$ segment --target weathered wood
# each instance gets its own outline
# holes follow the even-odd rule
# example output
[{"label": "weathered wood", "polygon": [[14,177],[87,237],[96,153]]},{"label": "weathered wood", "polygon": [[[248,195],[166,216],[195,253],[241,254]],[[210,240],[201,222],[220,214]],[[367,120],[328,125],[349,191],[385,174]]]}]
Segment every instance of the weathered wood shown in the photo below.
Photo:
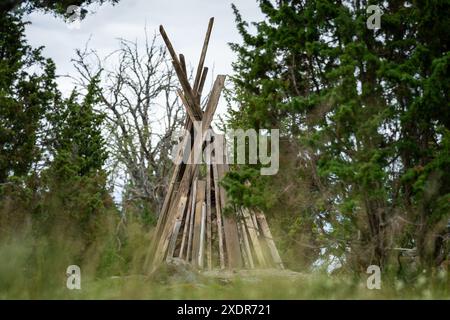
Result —
[{"label": "weathered wood", "polygon": [[214,21],[214,17],[211,17],[209,21],[208,28],[206,33],[204,42],[198,65],[195,79],[194,83],[194,87],[197,93],[198,93],[198,88],[203,67],[206,55],[210,37]]},{"label": "weathered wood", "polygon": [[180,99],[181,99],[182,103],[185,107],[186,110],[189,117],[192,122],[199,121],[201,120],[201,117],[198,115],[196,113],[186,99],[183,93],[180,89],[177,89],[177,94]]},{"label": "weathered wood", "polygon": [[[195,169],[200,161],[202,154],[201,152],[195,152],[192,149],[188,163],[184,171],[183,177],[180,183],[179,191],[173,203],[173,207],[169,210],[168,216],[159,241],[157,247],[153,263],[154,267],[162,261],[165,252],[167,248],[169,233],[170,235],[170,229],[173,223],[175,223],[176,214],[176,210],[172,208],[177,208],[182,197],[186,198],[189,191],[189,186],[194,174]],[[201,148],[205,139],[215,111],[224,85],[225,75],[218,75],[214,84],[213,89],[208,101],[205,112],[202,119],[202,134],[197,134],[194,143],[194,148],[199,147]]]},{"label": "weathered wood", "polygon": [[254,225],[256,233],[258,237],[260,236],[260,232],[257,220],[255,215],[254,212],[249,210],[249,213]]},{"label": "weathered wood", "polygon": [[[156,228],[152,238],[146,258],[145,265],[148,266],[150,262],[153,264],[155,263],[154,257],[160,240],[163,229],[167,221],[167,217],[171,202],[175,197],[174,193],[176,193],[174,189],[178,179],[180,172],[186,165],[180,162],[176,162],[174,169],[163,204],[162,208],[159,215]],[[182,145],[177,155],[176,159],[180,160],[184,152],[188,139],[185,137],[182,141]],[[189,129],[192,124],[193,123],[189,121],[187,126]]]},{"label": "weathered wood", "polygon": [[[274,265],[284,268],[263,212],[255,212],[245,209],[239,210],[234,214],[224,215],[224,208],[226,204],[226,193],[220,182],[228,170],[226,162],[219,165],[217,160],[223,161],[223,150],[214,150],[213,163],[207,161],[206,172],[206,180],[197,180],[199,165],[202,161],[203,148],[208,146],[205,142],[225,81],[225,76],[219,75],[215,81],[203,112],[201,106],[201,97],[209,68],[203,67],[214,20],[210,18],[192,88],[188,81],[185,57],[181,54],[177,55],[163,27],[160,27],[161,34],[166,44],[181,86],[177,93],[186,109],[185,127],[191,135],[186,134],[182,141],[180,149],[175,159],[175,166],[164,201],[150,248],[154,268],[166,258],[170,258],[176,254],[181,258],[192,262],[196,267],[212,269],[213,265],[212,239],[218,237],[220,268],[238,268],[242,267],[255,268],[257,258],[259,267]],[[213,211],[216,215],[217,231],[213,224]],[[212,192],[214,192],[215,206],[212,206]],[[189,139],[195,133],[193,142]],[[185,156],[189,156],[187,162],[180,160],[185,160]]]},{"label": "weathered wood", "polygon": [[172,258],[174,255],[174,253],[176,245],[176,241],[178,237],[179,232],[182,221],[182,219],[177,219],[175,223],[171,238],[169,243],[167,257],[166,255],[166,259]]},{"label": "weathered wood", "polygon": [[256,217],[259,222],[263,236],[265,239],[274,262],[280,269],[284,269],[284,266],[276,246],[273,239],[270,229],[265,216],[264,214],[258,211],[255,212]]},{"label": "weathered wood", "polygon": [[206,180],[206,257],[208,269],[212,270],[212,228],[211,207],[211,194],[212,190],[211,185],[211,166],[207,161]]},{"label": "weathered wood", "polygon": [[[183,215],[185,208],[187,200],[187,197],[182,197],[180,200],[180,201],[177,208],[177,215],[176,215],[174,224],[178,223],[176,222],[180,220],[181,220],[181,216]],[[163,252],[160,252],[161,258],[163,259],[165,253],[166,253],[173,231],[174,233],[175,228],[171,230],[171,232],[164,237],[164,241],[163,245],[165,249]],[[179,231],[179,226],[178,229]]]},{"label": "weathered wood", "polygon": [[241,249],[242,256],[244,263],[244,267],[251,269],[250,263],[243,239],[243,233],[245,230],[243,231],[242,226],[239,220],[237,222],[238,236]]},{"label": "weathered wood", "polygon": [[179,60],[170,40],[165,31],[164,27],[161,24],[159,29],[160,31],[160,33],[169,51],[169,53],[174,61],[178,63],[176,64],[180,64]]},{"label": "weathered wood", "polygon": [[206,67],[204,67],[204,70],[203,70],[199,86],[197,90],[198,96],[198,103],[200,103],[201,96],[204,86],[208,72],[208,68]]},{"label": "weathered wood", "polygon": [[183,68],[179,59],[165,31],[163,26],[161,24],[160,29],[160,33],[167,47],[172,58],[172,62],[178,78],[184,92],[184,94],[189,105],[194,111],[196,114],[200,114],[201,110],[199,105],[197,105],[195,97],[196,95],[193,91],[190,85],[186,74],[183,70]]},{"label": "weathered wood", "polygon": [[[181,67],[181,63],[179,58],[175,51],[175,50],[163,26],[161,25],[159,26],[160,33],[165,43],[170,55],[172,59],[173,64],[178,66],[180,67],[180,71],[183,71],[183,68]],[[180,77],[185,72],[183,72],[179,74],[178,73],[176,74]],[[186,79],[187,81],[187,74],[184,74]]]},{"label": "weathered wood", "polygon": [[[182,142],[176,156],[174,169],[172,175],[165,198],[163,204],[162,208],[159,215],[157,225],[155,229],[155,236],[152,242],[153,248],[155,247],[159,236],[160,236],[161,228],[164,224],[166,222],[167,214],[171,201],[174,197],[173,198],[174,187],[178,179],[180,171],[184,168],[185,164],[181,161],[183,158],[185,151],[188,146],[189,139],[187,135],[185,135],[182,140]],[[192,121],[187,121],[185,130],[189,133],[193,125]]]},{"label": "weathered wood", "polygon": [[198,180],[197,185],[197,190],[195,210],[194,227],[193,235],[192,256],[192,261],[195,266],[200,266],[198,257],[199,257],[201,241],[201,236],[202,214],[202,209],[205,198],[205,193],[206,185],[204,180]]},{"label": "weathered wood", "polygon": [[195,179],[193,183],[193,186],[191,198],[191,210],[190,214],[191,214],[189,230],[188,241],[187,251],[186,256],[186,260],[189,261],[191,257],[192,247],[193,232],[194,224],[195,212],[195,208],[197,192],[197,179]]},{"label": "weathered wood", "polygon": [[182,238],[181,245],[180,243],[180,248],[178,257],[182,259],[185,251],[186,246],[187,248],[188,234],[189,227],[190,225],[191,215],[192,209],[191,211],[192,203],[192,194],[191,194],[188,199],[188,203],[186,213],[186,217],[184,223]]},{"label": "weathered wood", "polygon": [[172,61],[173,65],[178,77],[181,86],[183,90],[184,95],[189,106],[194,112],[195,114],[200,116],[201,114],[201,109],[199,105],[192,89],[187,78],[188,77],[185,77],[184,73],[180,64],[173,60]]},{"label": "weathered wood", "polygon": [[208,135],[208,130],[210,127],[213,116],[217,108],[221,93],[223,89],[225,81],[226,75],[218,75],[214,83],[213,88],[208,100],[205,111],[202,116],[201,127],[200,132],[195,132],[193,147],[190,156],[188,160],[188,164],[197,164],[201,162],[203,143]]},{"label": "weathered wood", "polygon": [[225,268],[224,247],[223,232],[221,208],[220,195],[219,181],[217,164],[214,157],[212,163],[213,171],[213,176],[215,196],[216,214],[217,226],[218,232],[219,252],[220,268],[223,269]]},{"label": "weathered wood", "polygon": [[[227,253],[228,263],[228,268],[242,268],[242,258],[240,249],[238,233],[236,220],[234,215],[227,215],[223,214],[223,221],[225,240]],[[223,187],[219,185],[220,193],[220,199],[222,210],[225,208],[226,202],[226,193]],[[218,177],[220,181],[224,178],[225,164],[220,164],[222,165],[218,165]]]},{"label": "weathered wood", "polygon": [[265,267],[267,265],[266,264],[263,252],[259,241],[253,221],[247,208],[242,208],[242,211],[245,223],[255,252],[258,261],[261,267]]},{"label": "weathered wood", "polygon": [[182,70],[186,76],[187,78],[187,70],[186,65],[185,58],[183,54],[179,54],[180,64],[182,68]]},{"label": "weathered wood", "polygon": [[206,123],[202,123],[205,132],[210,126],[211,122],[211,121],[214,114],[217,108],[217,107],[220,97],[222,91],[225,83],[225,80],[226,76],[224,75],[218,75],[214,83],[213,88],[209,97],[207,105],[202,120]]},{"label": "weathered wood", "polygon": [[198,260],[198,264],[199,268],[203,268],[204,266],[204,257],[205,239],[206,219],[206,204],[203,200],[202,207],[201,219],[200,238],[199,249]]},{"label": "weathered wood", "polygon": [[241,225],[242,234],[242,238],[244,243],[245,251],[247,252],[247,256],[249,261],[250,268],[254,268],[255,266],[253,258],[252,249],[251,251],[250,243],[248,237],[248,233],[244,220],[243,215],[241,210],[240,214],[240,218],[238,223]]}]

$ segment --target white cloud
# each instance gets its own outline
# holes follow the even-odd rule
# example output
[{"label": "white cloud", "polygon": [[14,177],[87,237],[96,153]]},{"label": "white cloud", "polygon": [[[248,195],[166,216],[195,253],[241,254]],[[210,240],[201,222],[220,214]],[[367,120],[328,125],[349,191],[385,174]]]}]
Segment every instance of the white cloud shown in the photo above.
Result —
[{"label": "white cloud", "polygon": [[[76,30],[69,29],[65,21],[52,15],[35,12],[26,18],[32,23],[26,27],[27,38],[32,46],[45,46],[44,55],[53,59],[57,66],[57,74],[69,74],[74,75],[75,71],[70,61],[74,54],[75,49],[84,47],[86,43],[90,38],[90,47],[97,50],[101,54],[107,54],[118,48],[117,38],[123,38],[133,40],[143,39],[145,26],[151,33],[157,31],[160,24],[164,25],[176,51],[185,54],[188,64],[196,67],[208,21],[211,16],[215,16],[215,22],[206,60],[205,65],[213,69],[216,74],[228,74],[232,72],[231,64],[235,57],[227,43],[232,42],[240,42],[240,37],[236,29],[230,1],[218,0],[193,0],[189,1],[177,0],[158,1],[154,0],[123,0],[114,6],[110,4],[90,6],[87,10],[96,12],[87,16],[81,23],[80,29]],[[259,20],[261,16],[256,1],[248,0],[235,0],[234,2],[247,20]],[[61,79],[59,83],[62,90],[66,93],[72,89],[70,82],[66,79]]]}]

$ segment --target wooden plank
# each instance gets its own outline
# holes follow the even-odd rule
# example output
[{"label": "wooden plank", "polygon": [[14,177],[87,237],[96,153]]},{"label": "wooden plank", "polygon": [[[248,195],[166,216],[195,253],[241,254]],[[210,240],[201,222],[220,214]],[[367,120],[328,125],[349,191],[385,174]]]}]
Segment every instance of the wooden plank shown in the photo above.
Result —
[{"label": "wooden plank", "polygon": [[206,33],[205,38],[200,57],[199,62],[197,69],[196,76],[194,83],[194,88],[196,91],[196,95],[198,92],[198,87],[200,82],[200,78],[204,63],[206,55],[210,37],[214,21],[214,17],[211,17],[208,24],[208,28]]},{"label": "wooden plank", "polygon": [[[160,239],[156,248],[153,265],[154,269],[163,259],[167,246],[172,226],[175,223],[177,211],[176,209],[179,205],[180,200],[184,197],[186,198],[189,191],[190,184],[194,175],[194,172],[197,167],[197,164],[200,162],[201,152],[191,152],[188,163],[185,168],[178,192],[169,210],[166,222],[161,233]],[[197,134],[193,146],[201,148],[208,132],[207,130],[210,125],[220,97],[221,92],[223,88],[225,79],[225,75],[219,75],[216,79],[210,96],[209,97],[206,109],[202,119],[202,135]]]},{"label": "wooden plank", "polygon": [[187,70],[186,65],[185,58],[183,54],[179,54],[180,64],[182,68],[182,70],[186,76],[187,78]]},{"label": "wooden plank", "polygon": [[203,70],[199,86],[197,91],[198,93],[198,103],[200,104],[201,95],[203,90],[206,79],[208,72],[208,68],[206,67],[204,67],[204,70]]},{"label": "wooden plank", "polygon": [[200,266],[198,262],[199,262],[198,257],[199,257],[201,241],[201,235],[202,215],[202,211],[203,203],[205,199],[205,193],[206,185],[204,180],[198,180],[197,185],[197,191],[195,209],[194,228],[193,233],[192,256],[192,261],[195,266]]},{"label": "wooden plank", "polygon": [[241,268],[242,264],[241,253],[239,243],[239,238],[237,232],[237,226],[236,222],[234,218],[230,216],[223,215],[223,222],[224,232],[228,262],[228,268]]},{"label": "wooden plank", "polygon": [[[196,164],[200,163],[202,152],[203,143],[208,135],[208,130],[210,126],[213,116],[217,108],[221,93],[224,86],[226,75],[218,75],[214,83],[213,89],[209,97],[205,112],[202,116],[201,129],[202,134],[198,134],[198,132],[195,132],[194,137],[194,141],[190,156],[188,160],[188,164]],[[192,120],[193,123],[197,117],[192,111],[189,111],[189,107],[187,105],[186,108],[188,110],[189,116]],[[180,92],[179,95],[183,103],[188,103]]]},{"label": "wooden plank", "polygon": [[274,262],[280,269],[284,269],[284,266],[276,246],[272,235],[268,224],[265,216],[262,212],[256,211],[255,213],[256,217],[259,222],[263,236],[266,240],[266,242],[269,248],[272,258]]},{"label": "wooden plank", "polygon": [[194,110],[195,113],[200,114],[201,110],[199,105],[197,105],[194,93],[188,81],[187,76],[184,72],[179,59],[165,31],[163,26],[161,24],[160,29],[160,33],[167,47],[172,58],[172,62],[180,83],[182,87],[190,107]]},{"label": "wooden plank", "polygon": [[[174,228],[169,244],[168,251],[168,255],[167,253],[166,259],[172,258],[174,255],[175,250],[177,242],[178,236],[183,220],[184,220],[188,219],[189,211],[189,202],[183,211],[184,210],[185,211],[181,214],[181,218],[177,219]],[[184,247],[183,246],[184,238],[184,234],[183,237],[181,247]],[[185,231],[186,229],[186,222],[185,224]],[[180,249],[180,255],[181,253],[181,248]]]},{"label": "wooden plank", "polygon": [[165,31],[164,27],[161,24],[160,26],[160,33],[168,49],[169,53],[174,61],[176,61],[179,65],[180,63],[173,47],[170,40]]},{"label": "wooden plank", "polygon": [[224,269],[225,267],[224,246],[222,216],[221,211],[222,213],[220,198],[220,192],[218,172],[218,166],[216,162],[214,156],[213,161],[213,176],[215,195],[216,212],[218,232],[219,251],[220,269]]},{"label": "wooden plank", "polygon": [[166,258],[167,259],[173,258],[176,245],[176,241],[178,237],[179,232],[182,221],[181,219],[178,219],[175,224],[169,244],[168,251]]},{"label": "wooden plank", "polygon": [[238,223],[241,225],[242,234],[241,235],[244,243],[245,251],[246,251],[249,262],[250,268],[255,268],[255,266],[249,240],[248,237],[248,232],[243,218],[242,211],[240,213],[240,218]]},{"label": "wooden plank", "polygon": [[[162,230],[161,229],[164,225],[166,221],[167,216],[167,212],[169,209],[171,201],[174,197],[173,194],[175,185],[178,179],[180,171],[184,168],[185,165],[182,161],[185,150],[189,141],[188,136],[184,136],[180,147],[176,156],[175,165],[165,198],[158,219],[157,225],[155,229],[155,235],[152,242],[151,247],[151,253],[155,248],[157,244]],[[185,130],[189,133],[192,128],[193,124],[187,117],[187,121]]]},{"label": "wooden plank", "polygon": [[[225,239],[228,262],[228,268],[242,268],[242,258],[240,248],[237,226],[235,216],[231,215],[223,215],[223,222]],[[226,202],[226,193],[223,187],[219,185],[221,208],[225,208]],[[218,167],[218,176],[219,180],[222,180],[224,176],[225,164],[216,166]]]},{"label": "wooden plank", "polygon": [[193,91],[187,79],[184,75],[184,72],[182,71],[182,67],[174,61],[172,61],[175,70],[179,79],[180,84],[183,90],[184,95],[188,104],[189,105],[184,107],[190,107],[196,115],[200,116],[201,114],[201,109],[193,93]]},{"label": "wooden plank", "polygon": [[251,212],[249,209],[249,213],[251,218],[253,222],[254,228],[255,226],[256,233],[259,238],[260,234],[258,223],[255,215],[252,210]]},{"label": "wooden plank", "polygon": [[242,212],[244,217],[244,219],[254,250],[258,261],[261,267],[265,267],[266,263],[262,249],[256,232],[256,229],[251,218],[249,211],[247,208],[242,208]]},{"label": "wooden plank", "polygon": [[[176,218],[174,224],[175,225],[176,225],[177,221],[181,220],[181,218],[184,212],[186,205],[187,199],[186,197],[182,197],[180,200],[180,201],[177,208],[177,213]],[[164,240],[164,245],[163,243],[165,250],[161,252],[160,253],[160,254],[162,257],[163,258],[166,252],[166,250],[168,247],[170,239],[171,239],[172,233],[175,229],[175,227],[176,226],[174,226],[172,232],[166,235],[163,240]],[[179,226],[178,229],[179,231]]]},{"label": "wooden plank", "polygon": [[189,230],[188,243],[186,256],[186,260],[189,261],[192,255],[191,253],[192,251],[192,245],[193,231],[195,212],[195,206],[196,202],[195,201],[197,194],[197,179],[195,179],[192,185],[193,185],[192,193],[191,198],[191,210],[190,214],[191,214]]},{"label": "wooden plank", "polygon": [[212,190],[211,185],[211,166],[207,161],[206,180],[206,257],[208,269],[211,270],[212,268],[212,228],[211,207],[211,194]]},{"label": "wooden plank", "polygon": [[[212,119],[216,110],[225,81],[225,75],[218,75],[214,83],[213,89],[209,97],[207,105],[204,113],[202,117],[202,135],[196,134],[194,140],[194,148],[201,150],[203,143],[208,135],[208,129],[210,128]],[[190,163],[199,163],[202,156],[202,152],[194,152],[190,154],[194,158],[194,162],[190,161]]]},{"label": "wooden plank", "polygon": [[244,263],[244,267],[250,269],[250,263],[243,239],[243,232],[245,232],[246,231],[242,229],[242,226],[239,220],[237,222],[237,226],[239,239],[241,250],[242,256]]},{"label": "wooden plank", "polygon": [[178,257],[182,259],[183,259],[184,253],[186,251],[188,251],[184,249],[187,247],[188,237],[188,232],[190,224],[192,209],[191,211],[192,203],[192,193],[189,197],[188,202],[186,214],[186,217],[184,223],[182,238],[180,249]]},{"label": "wooden plank", "polygon": [[199,251],[198,258],[198,266],[203,269],[204,265],[204,254],[205,248],[206,220],[206,205],[205,201],[203,201],[202,206],[201,220],[200,237]]},{"label": "wooden plank", "polygon": [[199,121],[202,119],[196,114],[187,101],[183,93],[180,89],[177,89],[177,94],[178,96],[181,100],[183,105],[184,105],[188,115],[192,122]]}]

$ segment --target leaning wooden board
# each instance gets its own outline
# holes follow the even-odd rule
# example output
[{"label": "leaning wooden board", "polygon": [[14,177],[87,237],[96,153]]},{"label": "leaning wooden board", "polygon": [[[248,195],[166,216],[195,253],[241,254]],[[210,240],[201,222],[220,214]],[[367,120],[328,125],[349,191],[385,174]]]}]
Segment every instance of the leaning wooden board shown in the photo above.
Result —
[{"label": "leaning wooden board", "polygon": [[262,232],[268,246],[270,250],[271,255],[274,262],[280,269],[284,269],[284,266],[282,262],[281,258],[277,249],[274,241],[268,224],[265,216],[262,212],[258,211],[255,211],[255,215],[261,227]]},{"label": "leaning wooden board", "polygon": [[200,266],[198,257],[199,257],[201,241],[202,214],[205,197],[206,182],[200,179],[197,183],[197,192],[195,206],[195,213],[194,224],[193,235],[192,258],[192,262],[194,266]]},{"label": "leaning wooden board", "polygon": [[[228,268],[242,268],[242,259],[239,240],[237,227],[236,218],[234,214],[223,214],[223,221],[225,240],[228,259]],[[222,210],[226,207],[227,196],[223,187],[220,184],[219,188],[220,192],[220,199]],[[218,164],[218,176],[219,180],[222,180],[225,174],[225,170],[229,167],[225,164]]]}]

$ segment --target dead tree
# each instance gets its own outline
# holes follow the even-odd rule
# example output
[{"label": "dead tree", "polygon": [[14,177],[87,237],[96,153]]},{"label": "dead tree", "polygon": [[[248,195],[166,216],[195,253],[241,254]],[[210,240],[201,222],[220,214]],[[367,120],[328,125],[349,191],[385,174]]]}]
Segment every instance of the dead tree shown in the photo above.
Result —
[{"label": "dead tree", "polygon": [[157,44],[157,35],[149,39],[146,32],[144,47],[139,47],[137,41],[119,40],[120,48],[103,59],[95,51],[86,49],[77,51],[74,64],[79,74],[77,81],[80,85],[84,86],[100,73],[102,109],[107,115],[107,141],[112,158],[110,163],[115,185],[123,190],[122,204],[125,210],[140,212],[147,209],[156,215],[161,207],[172,163],[168,157],[173,143],[171,139],[174,132],[182,127],[184,115],[183,107],[178,102],[174,93],[175,83],[175,71],[167,64],[167,52],[165,48]]}]

